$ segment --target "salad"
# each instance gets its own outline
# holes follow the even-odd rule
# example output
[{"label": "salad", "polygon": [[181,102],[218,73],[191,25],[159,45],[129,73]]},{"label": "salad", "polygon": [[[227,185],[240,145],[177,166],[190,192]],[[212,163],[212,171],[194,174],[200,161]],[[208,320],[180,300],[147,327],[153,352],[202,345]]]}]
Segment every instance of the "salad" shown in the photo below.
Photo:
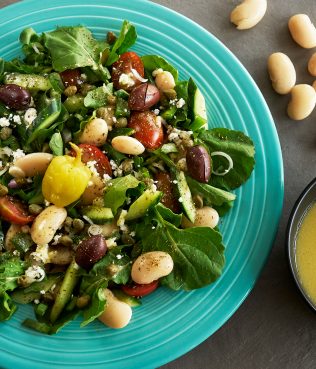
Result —
[{"label": "salad", "polygon": [[124,328],[132,318],[132,310],[142,304],[142,297],[163,286],[176,290],[194,290],[208,285],[219,278],[225,265],[224,247],[218,223],[233,205],[236,195],[231,191],[242,185],[253,172],[255,150],[252,140],[241,132],[223,128],[207,129],[205,99],[193,79],[179,80],[177,69],[159,55],[139,55],[130,50],[137,38],[136,28],[125,20],[118,36],[109,31],[103,40],[96,40],[88,29],[82,26],[64,27],[39,35],[32,29],[25,29],[20,36],[24,58],[10,61],[0,60],[0,322],[10,319],[20,304],[33,304],[36,319],[26,319],[22,324],[45,334],[53,334],[81,314],[83,327],[96,319],[113,328]]}]

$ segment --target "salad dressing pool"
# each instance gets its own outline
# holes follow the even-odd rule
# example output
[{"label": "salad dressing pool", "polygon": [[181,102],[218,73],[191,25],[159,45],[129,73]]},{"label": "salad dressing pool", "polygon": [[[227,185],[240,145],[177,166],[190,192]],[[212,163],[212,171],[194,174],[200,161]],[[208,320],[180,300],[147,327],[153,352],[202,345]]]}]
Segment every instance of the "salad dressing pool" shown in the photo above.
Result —
[{"label": "salad dressing pool", "polygon": [[301,285],[306,293],[310,298],[316,306],[316,202],[308,209],[301,223],[298,233],[296,243],[296,261],[299,279]]}]

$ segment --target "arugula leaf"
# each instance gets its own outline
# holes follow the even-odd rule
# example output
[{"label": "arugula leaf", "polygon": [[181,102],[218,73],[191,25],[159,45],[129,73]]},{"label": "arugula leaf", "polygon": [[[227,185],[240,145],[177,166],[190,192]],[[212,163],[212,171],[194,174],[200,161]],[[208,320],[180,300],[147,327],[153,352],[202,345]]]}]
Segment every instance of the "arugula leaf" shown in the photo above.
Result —
[{"label": "arugula leaf", "polygon": [[122,54],[128,50],[136,42],[137,36],[136,28],[131,23],[126,20],[124,20],[118,37],[112,47],[109,55],[106,62],[106,66],[109,66],[113,64],[118,58],[120,54]]},{"label": "arugula leaf", "polygon": [[27,131],[28,138],[27,143],[28,145],[32,143],[37,137],[41,135],[42,131],[43,130],[48,128],[56,121],[60,114],[62,109],[60,96],[57,98],[53,98],[50,102],[45,108],[41,110],[37,117]]},{"label": "arugula leaf", "polygon": [[49,142],[49,146],[52,151],[54,155],[59,156],[63,155],[63,140],[60,132],[55,132],[52,136]]},{"label": "arugula leaf", "polygon": [[75,27],[62,27],[50,32],[44,34],[45,44],[51,55],[53,68],[59,73],[68,69],[72,69],[89,66],[97,70],[99,67],[100,52],[102,51],[97,40],[93,37],[91,32],[85,27],[81,26]]},{"label": "arugula leaf", "polygon": [[158,203],[155,208],[159,213],[164,220],[172,224],[177,227],[178,227],[181,225],[182,215],[173,213],[169,208],[165,207],[162,203]]},{"label": "arugula leaf", "polygon": [[131,188],[134,188],[138,186],[139,182],[133,175],[127,175],[127,176],[117,178],[108,182],[112,183],[107,188],[104,197],[104,205],[112,209],[114,215],[116,214],[118,209],[125,203],[126,199],[126,191]]},{"label": "arugula leaf", "polygon": [[4,252],[0,257],[0,295],[6,291],[10,291],[14,290],[17,286],[17,279],[24,273],[25,269],[25,263],[16,256],[8,252]]},{"label": "arugula leaf", "polygon": [[162,57],[157,55],[146,55],[141,57],[141,58],[143,62],[146,73],[147,74],[152,75],[152,72],[156,69],[162,68],[165,71],[169,71],[173,76],[176,83],[178,80],[178,70],[174,67]]},{"label": "arugula leaf", "polygon": [[80,327],[83,327],[87,325],[97,318],[98,316],[102,314],[105,308],[106,302],[106,300],[103,291],[107,286],[107,281],[101,279],[101,282],[96,286],[94,288],[91,295],[91,300],[89,305],[83,312],[83,319],[85,319],[81,322]]},{"label": "arugula leaf", "polygon": [[107,101],[108,97],[109,96],[113,94],[113,83],[106,84],[104,84],[100,87],[88,92],[88,93],[84,99],[84,103],[85,107],[97,109],[98,108],[107,105]]},{"label": "arugula leaf", "polygon": [[1,294],[0,295],[0,322],[2,321],[9,320],[17,309],[17,307],[12,300],[9,295],[5,292]]},{"label": "arugula leaf", "polygon": [[221,234],[213,229],[206,227],[195,227],[187,229],[179,229],[164,219],[156,209],[152,219],[156,224],[154,231],[151,224],[144,224],[141,229],[141,240],[143,252],[156,251],[164,251],[170,254],[174,262],[174,267],[173,272],[161,280],[162,284],[166,285],[171,288],[177,290],[181,288],[185,290],[190,290],[199,288],[207,285],[215,281],[221,274],[225,263],[224,250]]},{"label": "arugula leaf", "polygon": [[[198,137],[207,147],[210,153],[217,151],[222,151],[229,155],[233,161],[233,168],[230,172],[223,176],[212,175],[209,183],[213,186],[228,190],[234,189],[242,185],[250,176],[255,164],[254,154],[255,156],[255,148],[252,140],[242,132],[237,131],[224,128],[215,128],[210,130],[203,130],[199,133]],[[212,156],[213,168],[218,171],[221,167],[227,168],[227,160],[221,156]]]},{"label": "arugula leaf", "polygon": [[205,205],[212,206],[219,212],[220,216],[224,215],[232,206],[233,203],[237,196],[234,194],[204,183],[199,182],[188,176],[186,178],[192,194],[194,195],[198,195],[202,196],[204,201]]}]

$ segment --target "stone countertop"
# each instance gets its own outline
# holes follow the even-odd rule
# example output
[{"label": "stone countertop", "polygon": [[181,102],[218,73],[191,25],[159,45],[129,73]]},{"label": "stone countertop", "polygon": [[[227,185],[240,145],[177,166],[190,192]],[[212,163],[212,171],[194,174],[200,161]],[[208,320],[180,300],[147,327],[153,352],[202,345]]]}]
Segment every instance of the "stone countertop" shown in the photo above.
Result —
[{"label": "stone countertop", "polygon": [[[273,115],[282,147],[285,175],[285,195],[283,211],[277,236],[269,259],[258,281],[249,296],[235,314],[213,335],[193,350],[174,361],[161,367],[161,369],[285,369],[316,369],[316,321],[315,314],[301,298],[292,279],[288,266],[285,250],[285,231],[291,209],[303,188],[316,176],[316,126],[315,122],[316,112],[303,121],[295,122],[287,119],[286,110],[289,96],[279,96],[272,90],[266,70],[267,57],[273,52],[281,51],[287,54],[295,64],[298,83],[311,83],[315,80],[307,72],[306,66],[309,58],[315,50],[304,50],[293,42],[288,32],[287,23],[290,16],[297,13],[306,13],[316,22],[316,0],[268,0],[268,9],[264,18],[255,28],[245,31],[237,31],[229,21],[230,12],[239,1],[233,0],[155,0],[155,2],[170,8],[190,18],[212,33],[228,47],[239,59],[247,69],[261,90]],[[13,3],[16,0],[0,0],[0,7]]]}]

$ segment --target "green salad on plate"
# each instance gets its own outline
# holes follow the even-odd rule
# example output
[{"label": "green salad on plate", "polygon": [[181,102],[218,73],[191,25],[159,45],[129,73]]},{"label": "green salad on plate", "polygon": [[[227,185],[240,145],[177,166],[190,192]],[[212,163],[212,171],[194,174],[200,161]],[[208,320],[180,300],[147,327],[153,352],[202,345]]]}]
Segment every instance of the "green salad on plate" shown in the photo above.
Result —
[{"label": "green salad on plate", "polygon": [[161,286],[176,290],[193,290],[209,285],[219,278],[225,265],[224,246],[218,225],[221,219],[232,207],[236,197],[232,191],[242,185],[250,176],[254,167],[255,148],[251,139],[241,132],[225,128],[208,129],[205,99],[193,79],[180,80],[177,69],[160,55],[139,55],[130,50],[137,38],[136,28],[126,20],[117,36],[110,30],[103,40],[96,40],[85,26],[58,27],[55,31],[38,34],[29,27],[19,35],[24,57],[7,61],[0,58],[0,321],[10,320],[19,304],[33,304],[36,319],[27,318],[22,325],[46,334],[56,333],[68,322],[82,315],[81,327],[97,319],[112,328],[123,328],[131,321],[133,309],[141,305],[142,298]]}]

